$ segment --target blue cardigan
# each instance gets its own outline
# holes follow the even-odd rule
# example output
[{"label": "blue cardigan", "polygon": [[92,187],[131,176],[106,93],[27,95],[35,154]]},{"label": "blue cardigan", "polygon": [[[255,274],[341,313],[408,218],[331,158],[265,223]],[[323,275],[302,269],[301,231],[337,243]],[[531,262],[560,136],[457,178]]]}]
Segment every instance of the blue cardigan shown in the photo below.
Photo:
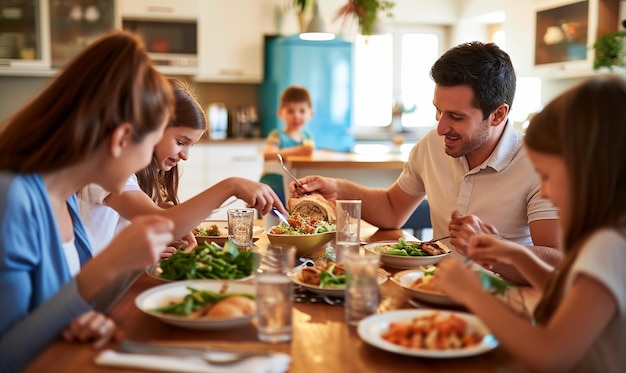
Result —
[{"label": "blue cardigan", "polygon": [[[93,308],[79,295],[75,280],[70,274],[47,190],[39,174],[17,174],[0,172],[0,364],[0,372],[10,372],[22,370],[76,318]],[[82,266],[92,256],[87,236],[79,217],[77,197],[73,195],[66,201],[74,226],[74,239]]]}]

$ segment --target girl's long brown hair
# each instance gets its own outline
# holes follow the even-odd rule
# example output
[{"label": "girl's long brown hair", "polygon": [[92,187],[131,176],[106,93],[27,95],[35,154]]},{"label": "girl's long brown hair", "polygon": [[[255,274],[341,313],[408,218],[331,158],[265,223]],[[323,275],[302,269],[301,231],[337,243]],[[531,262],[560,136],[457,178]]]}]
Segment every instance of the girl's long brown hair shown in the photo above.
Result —
[{"label": "girl's long brown hair", "polygon": [[526,146],[531,150],[560,157],[564,160],[569,180],[570,195],[568,203],[570,215],[561,218],[565,256],[548,283],[541,301],[535,312],[536,322],[546,324],[562,300],[565,280],[585,240],[596,230],[606,227],[618,228],[626,213],[626,97],[626,81],[616,76],[590,79],[569,90],[554,100],[532,119],[525,136]]},{"label": "girl's long brown hair", "polygon": [[[179,170],[177,166],[165,172],[159,170],[158,160],[154,156],[148,167],[136,173],[140,188],[157,204],[168,202],[175,204],[179,204],[179,200],[177,195],[179,178]],[[207,125],[207,120],[204,112],[191,91],[190,87],[184,82],[176,79],[170,79],[169,81],[173,88],[175,99],[175,104],[174,115],[170,120],[167,127],[186,127],[206,131]]]},{"label": "girl's long brown hair", "polygon": [[142,42],[135,35],[125,32],[116,32],[102,37],[67,64],[59,74],[38,96],[7,120],[0,131],[0,170],[9,170],[22,173],[54,171],[77,163],[90,155],[120,124],[129,123],[133,125],[133,140],[139,142],[149,133],[158,129],[171,115],[173,100],[171,89],[165,77],[153,68]]}]

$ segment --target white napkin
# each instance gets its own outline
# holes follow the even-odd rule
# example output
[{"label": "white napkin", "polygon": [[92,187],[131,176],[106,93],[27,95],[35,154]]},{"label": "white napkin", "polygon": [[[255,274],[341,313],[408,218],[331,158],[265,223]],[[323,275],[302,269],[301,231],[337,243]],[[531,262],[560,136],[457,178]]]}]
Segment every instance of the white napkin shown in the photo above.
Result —
[{"label": "white napkin", "polygon": [[213,373],[283,373],[288,370],[291,360],[289,355],[281,353],[272,354],[271,356],[256,356],[249,358],[237,363],[226,365],[213,365],[200,358],[192,357],[177,357],[139,354],[133,353],[122,353],[111,350],[104,350],[95,359],[96,364],[106,366],[145,369],[168,372]]}]

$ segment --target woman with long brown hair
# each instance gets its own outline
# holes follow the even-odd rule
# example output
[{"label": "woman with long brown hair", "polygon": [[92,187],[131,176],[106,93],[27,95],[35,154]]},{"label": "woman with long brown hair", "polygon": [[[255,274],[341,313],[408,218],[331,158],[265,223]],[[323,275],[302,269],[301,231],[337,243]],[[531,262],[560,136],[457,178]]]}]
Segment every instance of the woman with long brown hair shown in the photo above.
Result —
[{"label": "woman with long brown hair", "polygon": [[541,193],[553,202],[559,209],[565,256],[556,268],[552,268],[515,244],[487,235],[474,236],[470,241],[468,257],[478,262],[487,263],[498,261],[515,265],[533,286],[543,291],[541,300],[534,313],[534,324],[516,314],[482,289],[476,275],[456,260],[441,261],[437,271],[438,285],[447,293],[480,317],[508,351],[526,366],[536,371],[621,372],[626,364],[626,256],[626,183],[626,81],[616,76],[588,80],[558,97],[533,118],[524,138],[529,156],[542,181]]},{"label": "woman with long brown hair", "polygon": [[[132,34],[120,32],[106,36],[95,42],[67,65],[51,83],[31,102],[7,120],[0,133],[0,287],[2,294],[0,311],[0,371],[19,371],[76,319],[91,312],[94,300],[112,283],[125,274],[157,262],[160,253],[173,237],[174,224],[167,219],[156,216],[146,216],[138,219],[119,235],[99,256],[92,259],[92,251],[79,215],[76,191],[90,183],[98,183],[108,190],[119,191],[130,174],[146,167],[172,113],[173,96],[170,85],[162,74],[154,69],[141,41]],[[110,338],[112,322],[101,315],[97,318],[100,335]]]}]

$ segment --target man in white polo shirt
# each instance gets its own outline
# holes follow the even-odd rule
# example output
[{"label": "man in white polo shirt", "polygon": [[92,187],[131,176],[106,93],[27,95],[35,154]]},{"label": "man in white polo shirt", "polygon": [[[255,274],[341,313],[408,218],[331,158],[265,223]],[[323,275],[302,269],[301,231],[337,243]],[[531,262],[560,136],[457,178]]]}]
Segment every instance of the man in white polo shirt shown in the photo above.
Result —
[{"label": "man in white polo shirt", "polygon": [[[478,233],[491,233],[527,246],[547,263],[554,265],[561,259],[557,210],[550,202],[540,197],[540,181],[527,157],[522,140],[523,135],[514,129],[507,117],[515,95],[516,79],[514,70],[508,54],[492,43],[471,42],[459,45],[449,50],[436,61],[431,70],[431,76],[436,83],[433,101],[437,111],[438,126],[414,146],[402,173],[396,182],[386,190],[368,188],[346,180],[310,176],[299,179],[303,186],[290,185],[291,196],[296,196],[308,192],[319,192],[328,199],[362,199],[362,219],[382,228],[400,228],[424,198],[428,196],[434,237],[451,236],[447,243],[453,246],[459,254],[464,255],[469,236]],[[513,267],[497,262],[493,267],[494,271],[515,282],[525,282]]]}]

